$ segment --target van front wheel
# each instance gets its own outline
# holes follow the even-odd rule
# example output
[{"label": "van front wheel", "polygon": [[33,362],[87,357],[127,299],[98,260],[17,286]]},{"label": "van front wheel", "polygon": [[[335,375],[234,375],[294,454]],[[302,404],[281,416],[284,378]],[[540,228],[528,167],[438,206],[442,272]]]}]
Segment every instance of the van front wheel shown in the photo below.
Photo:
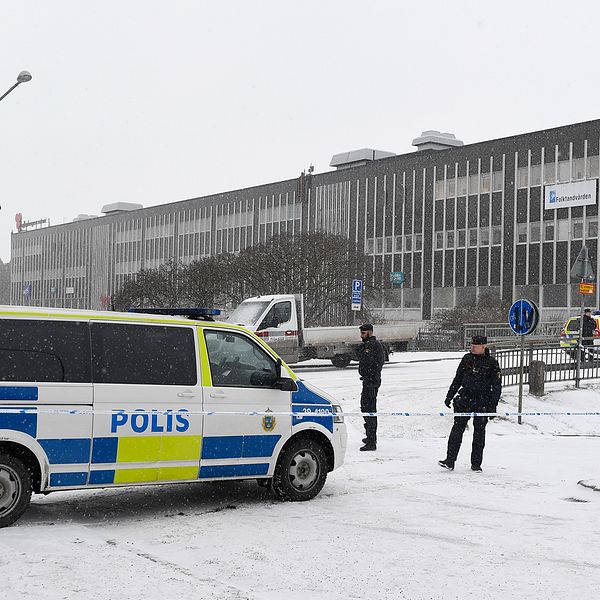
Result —
[{"label": "van front wheel", "polygon": [[324,450],[317,442],[307,439],[299,439],[289,444],[282,452],[277,463],[273,479],[273,490],[280,499],[288,501],[303,501],[312,499],[320,492],[325,483],[327,475],[327,460]]},{"label": "van front wheel", "polygon": [[32,493],[32,483],[30,475],[27,469],[20,460],[10,455],[4,454],[0,454],[0,528],[8,526],[15,522],[25,511],[29,505]]}]

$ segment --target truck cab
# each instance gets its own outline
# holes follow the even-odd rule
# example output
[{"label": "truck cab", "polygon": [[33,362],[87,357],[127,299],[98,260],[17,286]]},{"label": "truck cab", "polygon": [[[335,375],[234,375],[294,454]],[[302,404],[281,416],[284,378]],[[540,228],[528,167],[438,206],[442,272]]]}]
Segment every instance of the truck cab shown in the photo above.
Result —
[{"label": "truck cab", "polygon": [[303,318],[303,309],[302,296],[286,295],[275,295],[252,297],[242,302],[231,314],[228,319],[229,323],[242,326],[252,331],[269,345],[287,363],[296,363],[300,360],[299,352],[301,344],[301,334]]}]

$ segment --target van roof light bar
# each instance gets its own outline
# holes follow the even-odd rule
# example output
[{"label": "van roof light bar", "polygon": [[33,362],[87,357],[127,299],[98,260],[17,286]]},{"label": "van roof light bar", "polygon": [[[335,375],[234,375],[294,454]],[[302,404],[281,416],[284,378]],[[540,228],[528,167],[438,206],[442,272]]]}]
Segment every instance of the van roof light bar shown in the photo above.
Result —
[{"label": "van roof light bar", "polygon": [[204,308],[135,308],[131,307],[128,312],[151,314],[177,316],[184,316],[190,319],[197,320],[214,321],[214,317],[220,315],[221,313],[220,309]]}]

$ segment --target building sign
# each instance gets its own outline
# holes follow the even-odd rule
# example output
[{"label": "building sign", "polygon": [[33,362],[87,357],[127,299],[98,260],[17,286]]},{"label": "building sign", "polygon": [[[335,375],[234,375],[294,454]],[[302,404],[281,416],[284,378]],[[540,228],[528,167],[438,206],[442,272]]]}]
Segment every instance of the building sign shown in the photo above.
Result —
[{"label": "building sign", "polygon": [[589,295],[593,295],[595,292],[595,284],[593,283],[579,283],[579,293]]},{"label": "building sign", "polygon": [[403,284],[405,280],[405,276],[403,272],[391,272],[390,275],[390,281],[391,285],[401,285]]},{"label": "building sign", "polygon": [[597,179],[593,180],[583,181],[545,186],[544,199],[544,209],[555,209],[597,204]]}]

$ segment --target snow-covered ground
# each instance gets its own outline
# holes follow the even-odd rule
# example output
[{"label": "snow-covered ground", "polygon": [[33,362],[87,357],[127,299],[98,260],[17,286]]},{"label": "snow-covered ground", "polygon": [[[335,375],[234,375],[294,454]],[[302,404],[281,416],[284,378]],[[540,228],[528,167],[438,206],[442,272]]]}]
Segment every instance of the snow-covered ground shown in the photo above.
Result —
[{"label": "snow-covered ground", "polygon": [[[56,493],[34,497],[30,511],[14,526],[0,531],[1,597],[63,599],[169,598],[260,599],[496,599],[597,598],[600,587],[600,493],[576,484],[581,480],[600,481],[600,417],[529,417],[519,426],[514,419],[498,418],[489,424],[482,474],[469,470],[470,431],[466,435],[455,472],[442,471],[436,461],[444,457],[450,417],[381,417],[377,453],[359,453],[363,419],[349,417],[349,446],[345,466],[330,475],[321,495],[309,503],[280,503],[251,481]],[[408,353],[394,356],[384,370],[378,405],[381,411],[444,411],[443,400],[461,354]],[[524,395],[524,410],[600,411],[600,383],[586,383],[581,391],[566,383],[549,385],[543,400]],[[360,390],[356,366],[340,371],[324,363],[297,368],[298,375],[337,396],[346,411],[358,410]],[[499,409],[516,410],[517,387],[506,389]]]}]

